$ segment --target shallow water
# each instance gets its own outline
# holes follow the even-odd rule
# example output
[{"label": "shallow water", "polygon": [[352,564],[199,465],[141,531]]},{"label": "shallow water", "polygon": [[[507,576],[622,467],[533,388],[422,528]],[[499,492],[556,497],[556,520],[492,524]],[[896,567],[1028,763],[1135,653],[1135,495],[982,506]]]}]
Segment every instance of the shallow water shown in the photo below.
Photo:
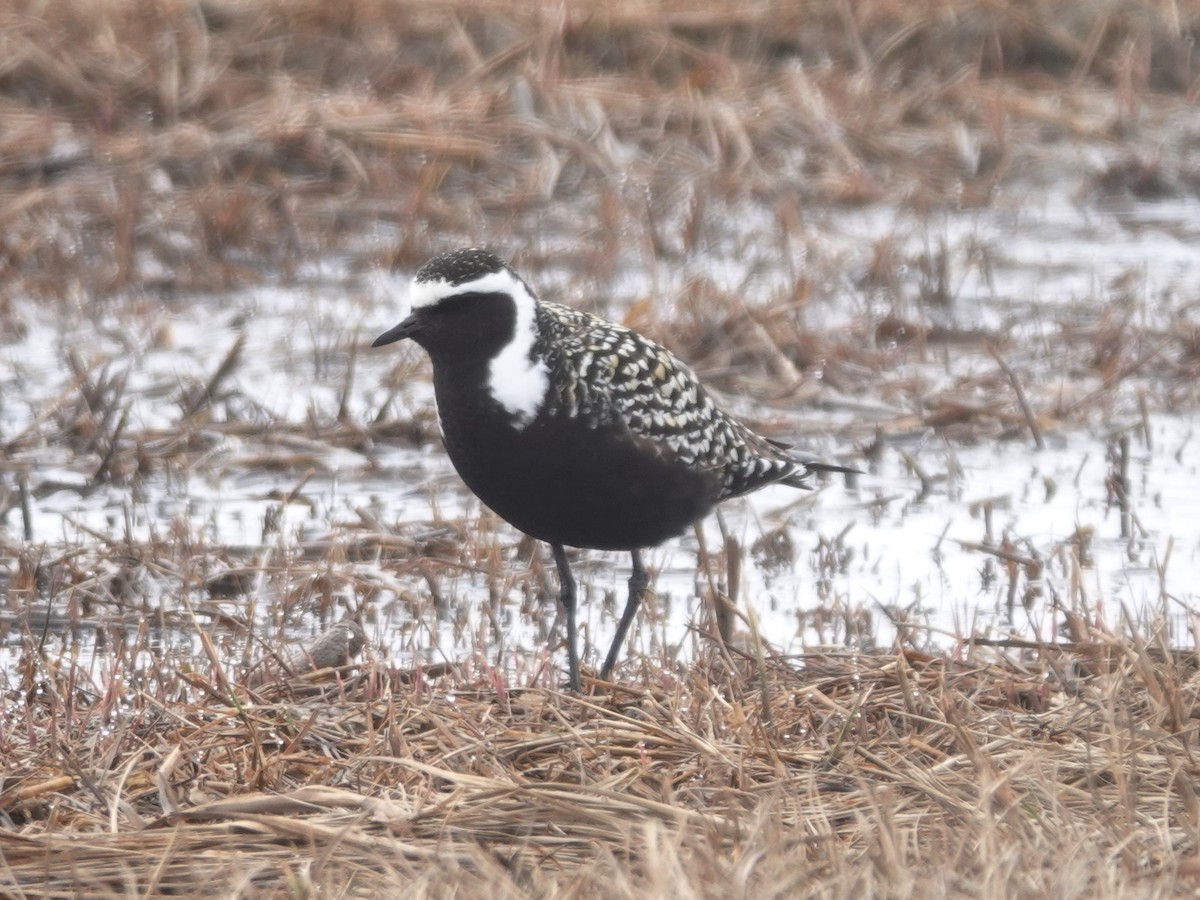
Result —
[{"label": "shallow water", "polygon": [[[723,509],[726,527],[745,553],[738,595],[772,643],[788,652],[812,643],[889,644],[904,621],[906,639],[942,647],[963,636],[1061,638],[1064,608],[1116,625],[1127,618],[1142,629],[1163,625],[1172,643],[1188,644],[1200,590],[1200,501],[1194,452],[1195,410],[1163,411],[1163,373],[1112,390],[1082,427],[1048,423],[1045,449],[1037,451],[1019,423],[1010,439],[952,443],[921,425],[895,430],[879,462],[850,489],[833,481],[812,495],[777,487]],[[1092,320],[1121,295],[1136,326],[1154,330],[1196,315],[1200,300],[1200,205],[1193,200],[1099,205],[1047,192],[1012,198],[990,210],[920,218],[885,207],[821,213],[796,253],[838,262],[846,275],[807,310],[814,328],[832,328],[855,317],[903,314],[947,327],[1004,331],[1042,392],[1052,383],[1084,398],[1097,387],[1052,346],[1067,319]],[[330,421],[342,400],[351,422],[374,418],[388,393],[384,380],[402,358],[414,366],[393,399],[392,416],[427,415],[431,398],[427,367],[414,349],[369,351],[365,344],[401,316],[406,277],[355,278],[332,262],[313,268],[304,287],[260,289],[149,306],[80,303],[67,310],[17,305],[26,334],[0,349],[0,441],[11,441],[74,391],[63,348],[71,347],[97,368],[127,374],[128,432],[168,442],[181,416],[177,399],[188,384],[204,384],[240,334],[246,343],[224,402],[248,422]],[[237,548],[263,561],[359,533],[364,509],[384,526],[431,531],[462,518],[506,557],[503,569],[528,572],[529,561],[516,558],[517,535],[493,522],[461,488],[440,449],[330,444],[281,427],[275,441],[201,428],[196,440],[207,448],[128,487],[44,490],[31,505],[33,539],[54,551],[100,548],[97,535],[132,541],[187,539],[206,550]],[[479,648],[518,669],[541,649],[554,604],[527,602],[528,587],[469,572],[445,575],[442,616],[411,598],[429,595],[419,579],[401,587],[393,575],[362,559],[343,563],[354,576],[378,584],[367,629],[373,651],[404,661],[458,659]],[[694,626],[706,627],[706,578],[697,574],[697,538],[687,535],[648,554],[659,599],[630,640],[644,651],[685,656],[694,648]],[[625,272],[615,283],[609,314],[650,292],[665,299],[699,269],[721,283],[769,292],[789,276],[732,251],[689,263],[686,273],[663,267]],[[860,288],[855,278],[878,240],[892,240],[905,258],[944,254],[955,301],[933,310],[921,300],[921,273],[901,270],[899,295]],[[850,450],[821,433],[865,444],[875,423],[897,421],[895,401],[865,395],[804,412],[793,430],[815,436],[808,448],[834,456]],[[96,457],[43,443],[7,459],[0,483],[12,487],[23,467],[34,484],[84,485]],[[931,392],[996,364],[978,348],[943,348],[903,363]],[[628,559],[593,552],[579,568],[585,593],[622,595]],[[1130,516],[1125,527],[1110,490],[1121,432],[1129,434]],[[613,604],[592,602],[582,612],[595,663],[613,627]],[[253,621],[294,635],[319,627],[312,614],[280,623],[268,596],[252,603]],[[178,584],[165,577],[146,581],[138,608],[155,609],[178,602]],[[543,294],[571,300],[582,288],[563,273],[544,272]],[[1011,567],[989,550],[1007,537],[1009,553],[1045,564],[1039,573]],[[21,541],[22,516],[12,508],[0,526],[11,547]],[[14,628],[0,651],[0,668],[9,672],[22,634]],[[703,526],[709,550],[723,546],[715,519]],[[773,554],[765,546],[782,528],[793,545]],[[296,502],[280,505],[280,495],[304,481]],[[278,511],[278,529],[264,538],[263,522]],[[1137,388],[1154,400],[1145,421]],[[15,561],[6,559],[0,571],[14,579]],[[246,599],[221,601],[244,612]],[[924,490],[909,461],[927,476]]]}]

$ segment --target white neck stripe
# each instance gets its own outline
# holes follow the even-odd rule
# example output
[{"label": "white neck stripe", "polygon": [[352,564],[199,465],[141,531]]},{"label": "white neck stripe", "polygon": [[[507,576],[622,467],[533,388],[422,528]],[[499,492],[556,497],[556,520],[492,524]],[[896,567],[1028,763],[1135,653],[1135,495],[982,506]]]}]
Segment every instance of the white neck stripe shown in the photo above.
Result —
[{"label": "white neck stripe", "polygon": [[487,386],[492,396],[514,419],[516,427],[523,428],[533,421],[543,404],[549,387],[549,373],[544,361],[531,359],[537,335],[536,311],[538,302],[523,282],[506,269],[454,285],[442,279],[431,281],[413,281],[410,292],[410,302],[413,309],[433,306],[444,300],[471,293],[486,294],[500,294],[510,297],[514,305],[515,319],[512,339],[491,359]]},{"label": "white neck stripe", "polygon": [[493,358],[490,367],[489,388],[494,398],[511,414],[521,428],[533,421],[545,400],[549,383],[548,369],[544,361],[530,358],[537,336],[536,310],[537,302],[523,283],[505,271],[470,283],[477,286],[480,282],[490,283],[493,278],[502,278],[513,300],[516,313],[512,340]]}]

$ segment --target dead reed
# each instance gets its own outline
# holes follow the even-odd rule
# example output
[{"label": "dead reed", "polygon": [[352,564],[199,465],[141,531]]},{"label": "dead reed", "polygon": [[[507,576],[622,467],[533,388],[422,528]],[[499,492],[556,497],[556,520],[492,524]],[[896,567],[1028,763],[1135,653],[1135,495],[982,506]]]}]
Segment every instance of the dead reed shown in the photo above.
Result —
[{"label": "dead reed", "polygon": [[[702,637],[686,669],[646,653],[629,664],[638,677],[580,698],[545,688],[544,672],[513,680],[482,651],[462,665],[398,670],[347,624],[320,650],[286,648],[279,636],[356,613],[368,636],[385,593],[410,613],[413,648],[426,618],[456,619],[451,580],[466,572],[536,617],[547,594],[538,563],[474,521],[431,508],[402,523],[381,522],[366,502],[319,536],[283,541],[288,509],[316,503],[308,487],[353,457],[363,480],[378,474],[375,447],[435,443],[433,413],[406,395],[419,364],[403,357],[366,401],[356,366],[363,339],[340,323],[288,360],[291,379],[321,382],[333,401],[282,416],[253,392],[255,352],[241,324],[210,358],[153,369],[145,360],[174,353],[178,312],[248,285],[336,283],[346,295],[363,294],[363,273],[411,265],[459,241],[518,248],[517,262],[560,277],[550,291],[615,284],[628,270],[688,269],[680,291],[640,297],[618,312],[692,361],[715,387],[754,391],[767,432],[803,405],[871,464],[902,453],[914,490],[879,490],[862,516],[950,491],[955,463],[910,452],[918,441],[1044,443],[1080,427],[1112,434],[1104,494],[1132,541],[1139,529],[1129,444],[1150,445],[1152,414],[1196,410],[1200,344],[1195,293],[1147,297],[1138,267],[1049,312],[1038,297],[1000,297],[1005,316],[984,324],[962,298],[966,278],[988,287],[1008,259],[1005,240],[954,247],[905,240],[932,210],[985,208],[1065,182],[1078,203],[1196,196],[1199,3],[1189,2],[618,2],[533,4],[504,0],[12,2],[0,8],[0,347],[52,333],[60,378],[49,387],[16,359],[0,371],[0,632],[18,660],[0,685],[0,893],[15,896],[852,896],[1157,897],[1194,891],[1200,869],[1195,738],[1196,655],[1174,649],[1159,622],[1104,623],[1083,583],[1094,537],[1088,525],[1048,544],[992,529],[1000,498],[979,500],[980,539],[957,539],[1016,608],[1041,596],[1049,570],[1072,586],[1051,600],[1053,643],[969,639],[932,649],[903,609],[847,605],[830,585],[849,552],[845,534],[822,535],[814,557],[816,606],[800,624],[864,652],[819,647],[786,659],[752,636],[745,659]],[[217,544],[180,514],[137,539],[130,519],[166,483],[267,474],[274,486],[245,546]],[[823,209],[888,205],[909,214],[850,263],[819,237]],[[106,529],[63,518],[51,537],[34,523],[47,497],[119,496]],[[701,590],[727,594],[743,549],[731,542],[701,553]],[[746,548],[746,566],[794,566],[797,551],[781,525]],[[723,284],[692,263],[711,252],[743,263],[746,284]],[[896,645],[874,647],[870,615],[891,616]],[[79,654],[78,631],[97,633],[99,653]],[[767,293],[753,279],[782,271]],[[1034,341],[1018,326],[1046,322]]]},{"label": "dead reed", "polygon": [[200,671],[113,672],[107,685],[87,683],[73,663],[30,657],[23,690],[6,696],[1,745],[6,763],[0,801],[0,882],[6,892],[57,896],[200,892],[210,895],[460,895],[713,896],[733,889],[751,896],[964,895],[1147,896],[1188,884],[1194,876],[1199,817],[1195,795],[1196,658],[1092,628],[1083,641],[1062,645],[962,646],[948,654],[815,652],[756,663],[711,654],[680,678],[663,671],[652,683],[579,697],[533,689],[476,686],[368,663],[247,690]]},{"label": "dead reed", "polygon": [[[4,223],[3,290],[62,301],[81,285],[92,298],[132,289],[156,294],[226,287],[279,274],[291,278],[310,258],[344,254],[357,265],[412,265],[449,240],[524,238],[527,258],[575,256],[589,272],[611,274],[629,252],[671,258],[730,236],[722,215],[750,198],[774,208],[785,235],[822,204],[888,200],[918,207],[987,205],[1015,171],[1058,177],[1078,164],[1071,148],[1083,144],[1121,149],[1096,186],[1140,194],[1194,191],[1198,177],[1178,111],[1196,99],[1200,77],[1191,47],[1200,19],[1195,3],[972,3],[968,2],[691,4],[628,0],[604,6],[417,0],[253,3],[230,0],[39,4],[22,0],[0,10],[4,60],[0,73],[0,221]],[[1163,128],[1179,137],[1165,142],[1152,137]]]}]

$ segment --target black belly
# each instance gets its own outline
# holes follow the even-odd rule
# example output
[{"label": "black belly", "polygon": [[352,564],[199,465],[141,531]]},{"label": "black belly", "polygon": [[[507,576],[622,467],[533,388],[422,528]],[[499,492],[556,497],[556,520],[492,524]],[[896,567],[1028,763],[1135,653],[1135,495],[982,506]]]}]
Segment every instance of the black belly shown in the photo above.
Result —
[{"label": "black belly", "polygon": [[632,442],[626,433],[610,427],[588,428],[579,420],[541,419],[518,431],[507,422],[475,409],[476,415],[442,418],[443,434],[449,456],[466,485],[491,509],[521,531],[547,542],[604,550],[628,550],[652,546],[678,534],[711,510],[720,492],[720,476],[663,460],[646,446]]}]

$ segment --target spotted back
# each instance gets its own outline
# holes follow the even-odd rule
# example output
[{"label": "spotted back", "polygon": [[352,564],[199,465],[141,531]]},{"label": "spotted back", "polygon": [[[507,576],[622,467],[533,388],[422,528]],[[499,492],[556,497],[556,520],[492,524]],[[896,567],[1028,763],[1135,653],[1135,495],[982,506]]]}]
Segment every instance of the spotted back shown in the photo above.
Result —
[{"label": "spotted back", "polygon": [[623,326],[557,304],[541,302],[537,313],[538,337],[533,351],[550,369],[549,390],[540,415],[578,418],[593,427],[612,426],[627,429],[631,437],[663,458],[695,468],[720,471],[722,478],[721,499],[745,494],[767,484],[786,480],[797,486],[807,470],[806,463],[759,436],[718,407],[690,369],[660,345]]}]

